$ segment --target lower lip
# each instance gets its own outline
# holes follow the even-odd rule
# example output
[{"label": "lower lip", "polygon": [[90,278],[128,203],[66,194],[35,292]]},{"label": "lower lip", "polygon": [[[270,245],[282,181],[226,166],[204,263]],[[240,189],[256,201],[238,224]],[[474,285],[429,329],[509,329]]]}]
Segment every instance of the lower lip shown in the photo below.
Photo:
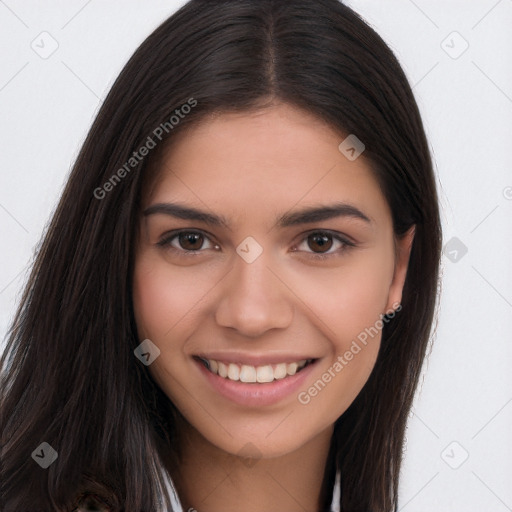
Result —
[{"label": "lower lip", "polygon": [[233,381],[213,373],[206,368],[204,364],[194,359],[200,370],[207,380],[216,391],[233,402],[243,406],[255,407],[272,405],[281,401],[299,390],[316,366],[317,360],[311,363],[294,375],[268,383],[245,383],[238,381]]}]

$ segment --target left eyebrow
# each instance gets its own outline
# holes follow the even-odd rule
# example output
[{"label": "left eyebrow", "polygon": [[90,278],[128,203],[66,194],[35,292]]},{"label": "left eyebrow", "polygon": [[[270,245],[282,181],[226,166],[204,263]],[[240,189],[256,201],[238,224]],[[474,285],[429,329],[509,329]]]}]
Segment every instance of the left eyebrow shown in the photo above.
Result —
[{"label": "left eyebrow", "polygon": [[[372,220],[358,208],[353,205],[346,203],[333,203],[335,204],[309,207],[295,212],[285,213],[277,219],[276,226],[282,228],[322,221],[340,217],[349,217],[361,220],[373,226]],[[158,203],[148,207],[143,211],[143,215],[147,216],[155,214],[166,214],[177,218],[202,222],[214,226],[222,226],[231,230],[228,220],[224,217],[209,213],[183,204],[175,203]]]},{"label": "left eyebrow", "polygon": [[330,205],[306,208],[302,210],[285,214],[278,219],[277,225],[281,228],[322,221],[340,217],[350,217],[362,220],[369,224],[373,224],[369,217],[356,207],[350,204],[341,202]]}]

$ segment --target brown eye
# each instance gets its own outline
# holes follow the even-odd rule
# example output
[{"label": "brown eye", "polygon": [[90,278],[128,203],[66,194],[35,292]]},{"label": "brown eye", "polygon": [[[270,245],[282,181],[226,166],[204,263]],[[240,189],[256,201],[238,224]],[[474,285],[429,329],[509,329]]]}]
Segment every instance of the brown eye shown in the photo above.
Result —
[{"label": "brown eye", "polygon": [[316,233],[308,236],[308,247],[315,252],[326,252],[332,247],[333,243],[332,239],[332,235],[324,233]]},{"label": "brown eye", "polygon": [[[195,231],[184,231],[170,233],[157,243],[157,245],[167,250],[185,254],[190,253],[192,254],[204,252],[204,249],[218,249],[217,245],[212,244],[209,237],[205,236],[203,233]],[[211,245],[204,247],[206,241]]]},{"label": "brown eye", "polygon": [[178,240],[180,247],[186,250],[194,251],[195,250],[199,250],[202,246],[204,241],[204,237],[199,233],[192,233],[183,232],[178,235]]},{"label": "brown eye", "polygon": [[[307,257],[314,259],[320,260],[343,255],[347,251],[356,245],[356,244],[348,240],[336,233],[332,233],[329,231],[315,231],[305,235],[302,239],[301,243],[293,250],[296,251],[305,253]],[[303,249],[299,248],[303,245]]]}]

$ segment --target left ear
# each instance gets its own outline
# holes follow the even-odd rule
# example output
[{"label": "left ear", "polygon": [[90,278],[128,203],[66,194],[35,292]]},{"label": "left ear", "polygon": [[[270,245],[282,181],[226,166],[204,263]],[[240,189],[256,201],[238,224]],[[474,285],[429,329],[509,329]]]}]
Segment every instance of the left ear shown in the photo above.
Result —
[{"label": "left ear", "polygon": [[402,299],[402,292],[406,277],[412,244],[414,239],[416,225],[413,225],[403,236],[398,239],[395,238],[395,266],[394,273],[388,296],[388,302],[384,314],[396,310]]}]

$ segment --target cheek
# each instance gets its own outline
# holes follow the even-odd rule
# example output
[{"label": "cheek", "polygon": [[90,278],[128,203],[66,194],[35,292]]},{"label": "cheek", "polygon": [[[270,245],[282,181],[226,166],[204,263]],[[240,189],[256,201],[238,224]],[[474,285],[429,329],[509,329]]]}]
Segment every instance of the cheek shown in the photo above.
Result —
[{"label": "cheek", "polygon": [[199,288],[199,282],[188,272],[178,272],[169,265],[153,256],[148,251],[138,256],[135,265],[133,277],[133,307],[139,340],[150,339],[160,350],[160,354],[148,368],[152,376],[161,388],[173,400],[177,399],[173,391],[175,379],[179,381],[183,379],[182,370],[184,366],[183,361],[183,347],[194,325],[194,305],[199,303],[201,297],[206,291]]},{"label": "cheek", "polygon": [[162,342],[169,337],[176,338],[175,332],[183,327],[193,315],[194,305],[199,303],[206,290],[202,290],[205,286],[192,272],[185,272],[173,271],[172,266],[161,262],[149,255],[142,255],[136,262],[133,281],[133,298],[134,312],[139,335]]},{"label": "cheek", "polygon": [[380,314],[385,312],[391,280],[393,273],[393,260],[386,253],[380,254],[370,254],[360,255],[355,254],[346,265],[335,268],[327,269],[325,273],[315,272],[313,284],[309,275],[303,275],[297,282],[297,287],[305,290],[302,294],[311,308],[322,322],[324,334],[330,340],[333,347],[337,352],[346,351],[351,341],[367,328],[374,325],[380,318]]},{"label": "cheek", "polygon": [[383,324],[380,316],[385,310],[393,269],[392,253],[364,254],[359,258],[355,257],[345,266],[332,269],[324,275],[316,274],[314,289],[306,277],[301,277],[303,289],[316,290],[309,294],[311,307],[321,321],[317,324],[329,341],[329,352],[315,376],[316,380],[299,396],[299,402],[308,407],[312,415],[327,415],[330,421],[335,421],[350,405],[364,386],[374,367],[380,346]]},{"label": "cheek", "polygon": [[187,382],[187,365],[190,363],[185,355],[187,344],[201,324],[201,315],[205,315],[204,304],[218,277],[211,272],[201,273],[194,266],[186,267],[174,267],[163,258],[147,250],[141,252],[136,259],[133,278],[133,305],[138,334],[141,341],[148,338],[160,349],[160,356],[147,368],[163,390],[171,397],[175,398],[172,383],[177,382]]}]

